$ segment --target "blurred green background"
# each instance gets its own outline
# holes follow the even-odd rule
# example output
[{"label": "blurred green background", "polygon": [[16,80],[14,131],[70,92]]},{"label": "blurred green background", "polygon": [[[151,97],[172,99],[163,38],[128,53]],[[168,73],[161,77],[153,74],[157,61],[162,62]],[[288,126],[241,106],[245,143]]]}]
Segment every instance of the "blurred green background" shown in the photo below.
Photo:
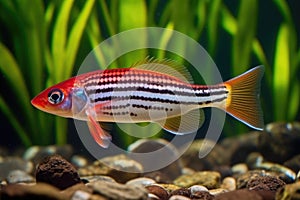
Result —
[{"label": "blurred green background", "polygon": [[[299,120],[300,76],[300,51],[299,44],[300,23],[296,20],[300,10],[300,1],[294,0],[285,1],[281,0],[268,0],[264,1],[252,0],[191,0],[187,1],[175,0],[126,0],[122,1],[88,0],[33,0],[0,0],[0,103],[1,145],[12,147],[22,146],[72,143],[74,137],[78,138],[73,126],[68,120],[41,112],[36,109],[30,104],[30,100],[42,90],[52,85],[75,75],[80,65],[88,53],[102,41],[117,33],[134,28],[151,26],[170,28],[181,32],[198,41],[209,53],[219,68],[224,80],[228,79],[240,74],[250,68],[262,64],[267,68],[262,83],[262,92],[261,96],[265,122]],[[245,133],[251,129],[231,117],[227,117],[223,135],[228,136]],[[117,138],[117,142],[123,147],[135,140],[121,133]],[[129,56],[123,59],[124,66],[136,62]],[[147,49],[139,57],[147,56]]]}]

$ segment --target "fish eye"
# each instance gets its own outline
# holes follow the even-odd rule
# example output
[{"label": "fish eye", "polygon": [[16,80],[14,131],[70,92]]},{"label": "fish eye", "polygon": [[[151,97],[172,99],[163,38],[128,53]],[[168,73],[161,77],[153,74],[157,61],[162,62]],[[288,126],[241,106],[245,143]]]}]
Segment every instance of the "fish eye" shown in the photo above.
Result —
[{"label": "fish eye", "polygon": [[64,95],[62,91],[58,89],[55,89],[51,90],[48,94],[48,101],[52,104],[58,104],[63,101],[64,97]]}]

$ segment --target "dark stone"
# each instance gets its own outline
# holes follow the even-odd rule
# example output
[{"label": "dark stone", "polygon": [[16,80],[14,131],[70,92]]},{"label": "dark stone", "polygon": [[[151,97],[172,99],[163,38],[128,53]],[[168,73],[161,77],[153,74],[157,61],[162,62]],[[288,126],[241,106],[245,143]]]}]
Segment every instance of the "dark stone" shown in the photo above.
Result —
[{"label": "dark stone", "polygon": [[[195,140],[191,145],[184,153],[181,157],[182,162],[184,167],[187,167],[196,170],[196,171],[209,170],[216,168],[216,167],[229,164],[228,154],[227,153],[227,149],[224,149],[221,145],[217,144],[214,142],[207,139],[204,140],[200,139],[199,140]],[[211,152],[208,153],[205,157],[200,159],[199,156],[199,151],[203,148],[212,148]],[[226,152],[226,154],[223,153]]]},{"label": "dark stone", "polygon": [[[136,154],[149,153],[154,152],[163,148],[164,148],[164,151],[160,152],[162,153],[161,158],[170,159],[176,159],[175,161],[164,167],[155,171],[160,172],[168,179],[174,180],[177,177],[182,174],[181,173],[182,165],[180,160],[176,158],[179,158],[178,152],[175,146],[174,146],[167,141],[163,139],[140,139],[134,143],[129,146],[128,149],[131,152]],[[149,163],[149,161],[144,161],[143,159],[139,160],[137,160],[141,158],[139,157],[133,157],[133,159],[135,159],[142,164],[146,172],[153,171],[154,171],[151,167],[149,169],[149,165],[154,163],[158,161],[156,160],[152,161],[154,162]]]},{"label": "dark stone", "polygon": [[285,161],[283,165],[289,168],[295,172],[298,172],[300,169],[300,154],[297,155],[286,161]]},{"label": "dark stone", "polygon": [[215,196],[210,194],[209,192],[203,191],[198,191],[196,192],[189,197],[193,200],[214,200]]},{"label": "dark stone", "polygon": [[227,162],[231,165],[233,165],[239,163],[244,163],[248,155],[253,152],[258,151],[258,138],[261,133],[257,131],[253,131],[246,134],[235,137],[226,138],[219,144],[226,150],[224,151],[223,151],[221,155],[224,156],[224,152],[226,152],[226,156],[228,160]]},{"label": "dark stone", "polygon": [[81,182],[79,175],[76,170],[75,167],[66,160],[60,156],[58,155],[54,155],[46,158],[39,164],[36,170],[36,181],[39,182],[43,182],[48,183],[62,190],[66,188]]},{"label": "dark stone", "polygon": [[186,197],[190,197],[191,195],[191,193],[189,189],[185,188],[182,188],[175,190],[170,193],[170,196],[177,195],[185,196]]},{"label": "dark stone", "polygon": [[162,187],[158,185],[150,185],[145,187],[148,191],[148,192],[157,196],[158,198],[159,196],[159,199],[163,200],[167,200],[169,197],[169,195],[167,191]]},{"label": "dark stone", "polygon": [[300,122],[294,122],[292,123],[272,123],[267,125],[265,130],[260,134],[258,146],[260,151],[263,155],[266,160],[282,164],[282,163],[290,159],[294,156],[300,153],[299,145],[300,143]]},{"label": "dark stone", "polygon": [[41,200],[39,199],[46,200],[64,200],[69,198],[63,194],[61,194],[59,190],[56,188],[48,184],[42,183],[38,183],[35,185],[28,185],[14,184],[8,185],[1,190],[0,193],[0,199],[11,200],[21,199],[24,200]]},{"label": "dark stone", "polygon": [[271,191],[275,193],[278,189],[284,186],[285,184],[283,181],[278,178],[271,176],[264,176],[260,177],[257,177],[253,179],[249,180],[249,181],[246,186],[249,190],[264,191]]}]

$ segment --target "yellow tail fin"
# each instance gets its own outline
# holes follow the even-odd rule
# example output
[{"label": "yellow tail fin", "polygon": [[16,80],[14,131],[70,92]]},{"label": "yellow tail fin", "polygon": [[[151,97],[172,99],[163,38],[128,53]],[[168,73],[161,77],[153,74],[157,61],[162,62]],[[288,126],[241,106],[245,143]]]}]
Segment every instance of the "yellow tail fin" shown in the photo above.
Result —
[{"label": "yellow tail fin", "polygon": [[253,128],[258,130],[262,130],[264,126],[263,118],[263,114],[261,109],[259,97],[260,93],[260,82],[264,72],[264,66],[258,66],[232,79],[225,82],[226,87],[229,89],[229,96],[226,102],[226,112],[234,117],[239,120]]}]

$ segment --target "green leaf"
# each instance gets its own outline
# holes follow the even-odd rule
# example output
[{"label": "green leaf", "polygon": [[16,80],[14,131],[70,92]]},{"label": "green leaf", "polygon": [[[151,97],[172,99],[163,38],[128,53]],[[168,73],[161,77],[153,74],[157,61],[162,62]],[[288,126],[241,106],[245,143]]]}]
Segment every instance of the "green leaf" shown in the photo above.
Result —
[{"label": "green leaf", "polygon": [[210,2],[210,11],[208,17],[208,32],[207,30],[208,38],[208,49],[209,53],[213,55],[215,52],[216,45],[218,36],[219,19],[221,4],[222,6],[222,1],[220,0],[214,0]]},{"label": "green leaf", "polygon": [[87,25],[87,22],[92,10],[95,0],[87,0],[84,6],[72,28],[70,32],[66,49],[66,58],[64,72],[61,77],[63,80],[69,78],[72,74],[72,69],[73,69],[80,43],[83,33]]},{"label": "green leaf", "polygon": [[233,66],[234,74],[240,74],[247,70],[249,66],[252,47],[255,36],[256,31],[257,17],[257,0],[246,0],[244,1],[240,1],[240,6],[238,15],[237,26],[237,31],[233,39]]},{"label": "green leaf", "polygon": [[62,1],[62,4],[59,11],[54,27],[52,35],[52,49],[51,47],[52,52],[53,66],[52,65],[54,77],[51,77],[55,83],[62,80],[64,77],[65,66],[66,54],[66,47],[68,28],[68,24],[70,16],[72,5],[73,7],[74,0],[65,0],[67,1]]},{"label": "green leaf", "polygon": [[277,37],[275,54],[274,59],[274,69],[273,86],[274,104],[275,116],[275,120],[282,120],[286,119],[287,108],[288,98],[288,94],[290,75],[290,58],[289,39],[290,35],[289,30],[288,24],[284,23],[280,26]]}]

